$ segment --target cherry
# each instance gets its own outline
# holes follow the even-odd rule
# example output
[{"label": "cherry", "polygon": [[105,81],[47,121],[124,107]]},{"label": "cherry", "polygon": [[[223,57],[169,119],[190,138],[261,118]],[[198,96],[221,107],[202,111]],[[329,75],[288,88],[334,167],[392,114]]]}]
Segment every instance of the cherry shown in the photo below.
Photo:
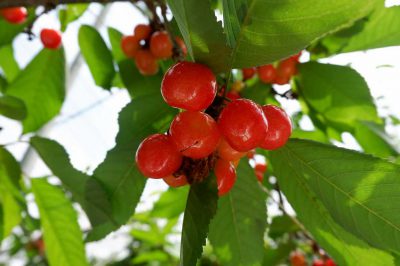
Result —
[{"label": "cherry", "polygon": [[248,159],[254,159],[255,154],[255,150],[254,149],[249,151],[248,151],[246,155]]},{"label": "cherry", "polygon": [[233,101],[233,100],[240,99],[241,97],[239,93],[235,91],[229,91],[226,96],[228,98]]},{"label": "cherry", "polygon": [[186,58],[187,52],[187,48],[183,40],[181,40],[183,39],[179,37],[175,37],[175,39],[182,52],[184,58],[185,56]]},{"label": "cherry", "polygon": [[158,71],[158,64],[156,58],[152,55],[150,51],[146,50],[138,50],[135,57],[135,62],[137,67],[139,71],[142,75],[153,75],[157,73]]},{"label": "cherry", "polygon": [[25,22],[28,14],[27,9],[24,7],[13,7],[11,8],[6,8],[0,9],[0,15],[8,22],[14,24],[21,24]]},{"label": "cherry", "polygon": [[124,36],[121,41],[121,47],[125,55],[130,58],[134,58],[140,48],[140,42],[138,38],[135,36],[131,35],[129,36]]},{"label": "cherry", "polygon": [[273,83],[277,77],[277,71],[276,69],[272,64],[268,65],[261,66],[257,68],[258,74],[259,77],[262,82],[269,84]]},{"label": "cherry", "polygon": [[252,67],[253,68],[246,68],[242,69],[243,79],[243,80],[247,80],[251,78],[255,75],[256,71],[256,68]]},{"label": "cherry", "polygon": [[256,172],[257,171],[264,173],[265,173],[267,169],[267,165],[263,163],[256,163],[254,168]]},{"label": "cherry", "polygon": [[290,77],[282,76],[278,75],[276,78],[274,83],[280,85],[284,85],[289,83],[290,81]]},{"label": "cherry", "polygon": [[173,48],[173,44],[167,32],[163,31],[158,31],[154,33],[153,33],[150,40],[150,49],[152,54],[156,57],[162,59],[166,59],[171,57],[172,56]]},{"label": "cherry", "polygon": [[300,51],[299,53],[292,56],[291,57],[292,59],[298,62],[299,62],[299,60],[301,56],[303,51]]},{"label": "cherry", "polygon": [[241,159],[246,153],[237,151],[230,146],[228,142],[224,139],[222,138],[219,145],[218,146],[218,156],[223,159],[227,161],[236,161]]},{"label": "cherry", "polygon": [[319,259],[315,259],[313,262],[312,266],[324,266],[325,264],[323,260]]},{"label": "cherry", "polygon": [[170,175],[162,179],[171,187],[180,187],[185,185],[188,184],[186,176],[183,174],[176,177],[174,175]]},{"label": "cherry", "polygon": [[172,140],[169,136],[161,134],[153,134],[148,137],[142,141],[137,150],[136,155],[136,162],[139,169],[142,174],[148,177],[153,178],[163,178],[173,174],[181,166],[182,160],[182,156],[177,149]]},{"label": "cherry", "polygon": [[264,114],[260,106],[248,99],[237,99],[228,104],[222,111],[219,117],[218,123],[220,131],[232,148],[241,152],[245,152],[255,148],[264,140],[268,129],[268,124]]},{"label": "cherry", "polygon": [[236,180],[236,171],[234,166],[232,162],[227,161],[220,159],[218,159],[215,166],[214,171],[217,178],[218,192],[218,196],[222,196],[228,193],[232,188]]},{"label": "cherry", "polygon": [[60,32],[56,30],[52,29],[43,29],[40,34],[40,37],[43,44],[45,48],[52,49],[57,49],[61,46],[62,42],[62,37]]},{"label": "cherry", "polygon": [[151,34],[152,30],[151,26],[144,24],[139,24],[135,27],[134,32],[134,36],[139,40],[145,40],[149,38]]},{"label": "cherry", "polygon": [[284,110],[276,106],[272,105],[266,105],[262,107],[262,109],[267,119],[269,127],[264,140],[261,144],[260,147],[264,149],[273,150],[282,147],[287,141],[291,135],[292,127],[290,119]]},{"label": "cherry", "polygon": [[296,66],[298,62],[294,59],[293,58],[289,58],[280,62],[277,68],[277,72],[279,77],[286,78],[289,80],[291,77],[297,73],[297,68]]},{"label": "cherry", "polygon": [[169,105],[178,108],[180,108],[191,111],[200,111],[206,109],[211,104],[215,97],[217,90],[216,78],[210,69],[203,65],[197,63],[187,62],[178,62],[167,71],[163,79],[161,86],[161,92],[164,99]]},{"label": "cherry", "polygon": [[336,263],[331,259],[327,259],[325,262],[325,266],[336,266]]},{"label": "cherry", "polygon": [[261,182],[263,181],[264,177],[264,172],[259,171],[255,171],[255,175],[256,175],[258,181]]},{"label": "cherry", "polygon": [[290,257],[290,261],[292,266],[306,266],[306,260],[304,254],[298,251],[294,252],[293,252]]},{"label": "cherry", "polygon": [[178,149],[184,156],[196,159],[204,158],[211,154],[216,148],[220,140],[220,135],[217,124],[211,116],[201,112],[186,111],[177,115],[171,124],[170,129],[171,138],[175,143]]}]

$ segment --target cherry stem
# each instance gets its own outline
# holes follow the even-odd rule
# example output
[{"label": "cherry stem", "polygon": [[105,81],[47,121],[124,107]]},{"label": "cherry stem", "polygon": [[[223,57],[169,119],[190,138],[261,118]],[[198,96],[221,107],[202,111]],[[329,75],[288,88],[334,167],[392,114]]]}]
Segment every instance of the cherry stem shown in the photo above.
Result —
[{"label": "cherry stem", "polygon": [[52,3],[47,3],[46,5],[45,3],[44,9],[43,11],[34,17],[32,21],[28,24],[24,31],[27,35],[28,33],[28,40],[33,40],[34,33],[33,35],[32,29],[34,25],[34,24],[37,20],[39,18],[43,15],[56,8],[56,5]]}]

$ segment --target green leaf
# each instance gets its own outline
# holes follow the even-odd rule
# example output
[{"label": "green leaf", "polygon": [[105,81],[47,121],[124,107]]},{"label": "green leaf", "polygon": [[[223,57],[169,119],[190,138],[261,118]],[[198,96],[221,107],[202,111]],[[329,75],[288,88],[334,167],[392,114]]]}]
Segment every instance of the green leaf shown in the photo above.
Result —
[{"label": "green leaf", "polygon": [[381,122],[368,87],[364,79],[354,70],[350,67],[310,62],[299,66],[300,73],[299,78],[299,91],[309,106],[325,119],[329,126],[342,130],[347,130],[352,131],[356,121],[360,120],[371,121],[379,123]]},{"label": "green leaf", "polygon": [[206,239],[209,229],[209,225],[211,220],[215,214],[217,209],[217,200],[218,202],[216,179],[214,175],[210,176],[204,181],[198,184],[192,184],[189,193],[185,210],[182,231],[180,257],[180,266],[195,266],[202,253],[203,247],[206,243]]},{"label": "green leaf", "polygon": [[59,18],[61,25],[61,31],[63,31],[64,32],[67,28],[68,24],[78,19],[84,14],[87,9],[89,5],[87,4],[69,4],[67,5],[66,5],[65,9],[60,9],[59,14]]},{"label": "green leaf", "polygon": [[178,217],[184,211],[186,204],[185,200],[187,197],[190,189],[186,186],[179,188],[170,188],[161,195],[159,200],[155,204],[150,213],[152,217],[163,218],[170,219]]},{"label": "green leaf", "polygon": [[96,85],[100,86],[107,90],[111,88],[111,86],[115,73],[114,65],[112,55],[106,44],[98,31],[94,27],[86,25],[80,26],[78,37],[79,45],[83,56],[91,72]]},{"label": "green leaf", "polygon": [[187,46],[189,55],[196,61],[207,65],[216,72],[220,72],[228,70],[228,62],[230,50],[227,46],[221,23],[217,21],[213,10],[212,10],[210,1],[184,0],[167,0],[168,4],[171,9]]},{"label": "green leaf", "polygon": [[264,254],[263,264],[261,265],[265,266],[282,265],[279,263],[281,263],[287,259],[292,251],[296,249],[296,245],[292,242],[281,244],[276,248],[271,248],[271,247],[266,250]]},{"label": "green leaf", "polygon": [[88,265],[86,260],[82,236],[77,220],[77,215],[71,203],[60,189],[55,186],[51,185],[44,179],[32,179],[32,189],[39,211],[46,249],[46,255],[51,266],[83,266]]},{"label": "green leaf", "polygon": [[272,92],[271,94],[272,87],[269,85],[259,82],[258,82],[252,86],[248,87],[247,87],[240,92],[240,95],[244,98],[250,99],[259,104],[262,105],[266,104],[269,97],[271,97]]},{"label": "green leaf", "polygon": [[317,129],[313,131],[306,131],[299,129],[294,129],[291,135],[292,139],[293,138],[307,139],[325,143],[329,143],[329,140],[326,135],[322,131]]},{"label": "green leaf", "polygon": [[21,24],[13,24],[9,23],[1,18],[0,19],[0,30],[1,28],[0,35],[0,46],[11,44],[15,36],[22,32],[25,28],[33,19],[35,15],[34,13],[35,13],[33,9],[29,9],[28,11],[29,15],[25,23]]},{"label": "green leaf", "polygon": [[287,215],[283,215],[281,216],[277,216],[273,217],[270,227],[269,234],[271,238],[275,239],[282,236],[287,233],[290,233],[295,232],[300,230],[299,226]]},{"label": "green leaf", "polygon": [[392,8],[385,8],[383,5],[378,9],[369,17],[368,21],[365,25],[364,29],[358,34],[350,39],[347,44],[341,52],[349,52],[354,51],[371,49],[392,46],[396,46],[400,45],[400,31],[398,30],[400,26],[400,6],[390,7]]},{"label": "green leaf", "polygon": [[4,96],[0,96],[0,114],[12,119],[18,120],[22,120],[26,118],[27,113],[25,103],[21,100],[12,96],[8,96],[6,95]]},{"label": "green leaf", "polygon": [[[138,146],[143,139],[149,135],[158,132],[165,132],[177,111],[168,106],[163,100],[159,92],[136,98],[121,111],[119,119],[119,126],[120,130],[116,138],[116,146],[108,152],[105,161],[97,167],[94,173],[94,177],[100,182],[105,189],[111,202],[112,216],[120,225],[124,225],[133,214],[136,206],[138,204],[146,182],[146,178],[140,173],[135,163],[135,153]],[[97,240],[104,236],[112,230],[102,232],[101,228],[93,228],[88,237],[89,240]]]},{"label": "green leaf", "polygon": [[27,117],[23,121],[24,133],[32,132],[37,130],[59,113],[65,97],[65,64],[64,49],[55,50],[44,49],[38,54],[7,88],[7,95],[14,96],[24,101],[27,109]]},{"label": "green leaf", "polygon": [[349,1],[345,0],[327,1],[313,0],[291,1],[287,0],[277,1],[253,0],[223,0],[224,23],[228,41],[232,51],[230,64],[232,68],[242,68],[270,63],[297,53],[312,42],[328,33],[335,31],[368,14],[377,0],[357,0]]},{"label": "green leaf", "polygon": [[0,67],[3,71],[3,72],[9,83],[13,81],[17,76],[20,70],[19,66],[14,57],[14,54],[12,45],[7,45],[0,48]]},{"label": "green leaf", "polygon": [[348,150],[305,140],[291,140],[286,146],[270,153],[270,157],[280,186],[295,210],[300,220],[314,236],[319,244],[323,247],[337,260],[339,265],[393,265],[393,258],[386,253],[372,248],[369,245],[395,253],[399,251],[400,217],[395,210],[398,206],[396,199],[400,196],[399,178],[400,166],[388,162],[371,156]]},{"label": "green leaf", "polygon": [[155,262],[159,263],[164,262],[168,262],[169,258],[169,257],[168,253],[165,252],[160,250],[156,250],[154,251],[149,251],[141,253],[132,259],[133,266],[134,265],[143,265],[144,263]]},{"label": "green leaf", "polygon": [[354,136],[365,152],[377,156],[386,158],[392,156],[398,156],[399,153],[392,142],[391,138],[387,135],[385,131],[384,126],[376,124],[371,122],[365,121],[359,121],[356,126]]},{"label": "green leaf", "polygon": [[218,202],[218,211],[210,226],[209,238],[214,250],[218,257],[222,265],[231,266],[236,265],[247,266],[253,266],[260,265],[264,254],[264,234],[267,221],[266,198],[267,195],[262,190],[254,174],[254,170],[250,166],[246,160],[242,160],[237,169],[237,180],[234,187],[226,196],[220,198]]}]

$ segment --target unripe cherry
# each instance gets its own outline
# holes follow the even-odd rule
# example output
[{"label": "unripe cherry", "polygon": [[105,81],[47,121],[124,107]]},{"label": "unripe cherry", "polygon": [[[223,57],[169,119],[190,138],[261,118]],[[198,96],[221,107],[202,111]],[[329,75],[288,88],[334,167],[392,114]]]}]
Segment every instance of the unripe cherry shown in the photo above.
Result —
[{"label": "unripe cherry", "polygon": [[255,148],[264,140],[268,129],[268,124],[264,114],[260,106],[248,99],[237,99],[228,104],[222,111],[218,119],[218,123],[220,131],[232,148],[241,152],[245,152]]},{"label": "unripe cherry", "polygon": [[170,133],[171,137],[179,151],[185,156],[191,158],[198,159],[206,157],[216,150],[216,148],[220,140],[220,135],[217,124],[213,118],[205,113],[199,112],[185,111],[177,115],[171,124],[170,129]]},{"label": "unripe cherry", "polygon": [[183,40],[181,39],[183,38],[181,38],[177,36],[176,38],[175,36],[175,39],[182,52],[184,57],[186,57],[187,53],[187,48]]},{"label": "unripe cherry", "polygon": [[170,175],[166,177],[163,178],[164,182],[170,186],[171,187],[180,187],[188,184],[187,177],[183,174],[180,175],[176,177],[174,175]]},{"label": "unripe cherry", "polygon": [[173,52],[173,44],[167,32],[163,31],[157,31],[152,34],[150,41],[150,49],[152,54],[156,57],[162,59],[166,59],[171,57]]},{"label": "unripe cherry", "polygon": [[252,67],[253,68],[246,68],[242,69],[243,79],[243,80],[247,80],[251,78],[255,75],[256,71],[256,68]]},{"label": "unripe cherry", "polygon": [[130,58],[134,58],[139,50],[140,48],[140,40],[135,36],[132,35],[128,36],[123,36],[122,40],[121,41],[121,47],[125,55]]},{"label": "unripe cherry", "polygon": [[258,67],[257,70],[259,78],[263,83],[265,83],[269,84],[274,83],[274,82],[277,77],[277,72],[276,68],[273,65],[269,64],[271,65],[266,65]]},{"label": "unripe cherry", "polygon": [[284,110],[276,106],[272,105],[266,105],[262,107],[262,109],[267,119],[269,127],[264,140],[259,146],[264,149],[273,150],[282,147],[288,140],[291,134],[292,130],[291,120]]},{"label": "unripe cherry", "polygon": [[6,8],[0,9],[0,15],[8,22],[12,24],[21,24],[25,22],[28,14],[27,9],[24,7],[12,7],[10,8]]},{"label": "unripe cherry", "polygon": [[324,266],[325,264],[323,260],[319,259],[315,259],[313,262],[312,266]]},{"label": "unripe cherry", "polygon": [[336,263],[331,259],[327,259],[325,262],[325,266],[336,266]]},{"label": "unripe cherry", "polygon": [[150,51],[146,50],[138,50],[135,56],[135,62],[137,67],[139,71],[142,75],[153,75],[157,73],[159,68],[158,66],[157,59],[152,55]]},{"label": "unripe cherry", "polygon": [[139,24],[135,27],[134,32],[134,36],[139,40],[145,40],[149,38],[151,34],[152,30],[151,26],[149,25],[143,24]]},{"label": "unripe cherry", "polygon": [[216,77],[209,68],[201,64],[189,62],[178,62],[167,71],[163,79],[161,86],[161,92],[164,99],[170,106],[191,111],[198,111],[205,110],[214,100],[217,90]]},{"label": "unripe cherry", "polygon": [[220,196],[222,196],[228,193],[232,188],[236,180],[236,171],[234,166],[232,162],[227,161],[220,159],[218,159],[215,166],[214,171],[215,174],[217,178],[218,194]]},{"label": "unripe cherry", "polygon": [[174,144],[170,136],[165,135],[161,134],[153,134],[148,137],[142,141],[137,150],[136,155],[136,162],[139,169],[144,176],[151,178],[163,178],[173,174],[174,172],[178,170],[181,165],[182,161],[182,156]]},{"label": "unripe cherry", "polygon": [[43,44],[45,48],[52,49],[57,49],[61,46],[62,42],[62,37],[60,32],[56,30],[52,29],[43,29],[40,34],[40,37]]},{"label": "unripe cherry", "polygon": [[231,147],[227,141],[223,138],[222,138],[219,144],[217,149],[218,151],[218,156],[223,159],[227,161],[236,161],[241,159],[246,153],[237,151]]}]

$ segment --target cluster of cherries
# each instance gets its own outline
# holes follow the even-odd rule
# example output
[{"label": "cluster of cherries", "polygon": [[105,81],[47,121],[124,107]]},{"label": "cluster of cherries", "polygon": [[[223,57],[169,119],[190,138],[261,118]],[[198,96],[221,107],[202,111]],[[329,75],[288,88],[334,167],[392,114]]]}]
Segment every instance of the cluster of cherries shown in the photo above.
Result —
[{"label": "cluster of cherries", "polygon": [[[173,54],[174,44],[167,32],[163,30],[158,31],[154,31],[151,25],[140,24],[135,27],[133,35],[124,36],[121,41],[121,48],[126,56],[135,60],[136,66],[142,75],[153,75],[157,73],[159,68],[157,60],[171,58]],[[181,51],[184,57],[188,51],[183,41],[180,37],[176,37],[175,40]]]},{"label": "cluster of cherries", "polygon": [[[12,8],[8,8],[0,9],[0,15],[3,19],[12,24],[21,24],[25,22],[27,18],[28,13],[26,7],[14,7]],[[41,41],[44,47],[48,49],[57,49],[61,47],[62,41],[62,37],[59,31],[52,29],[48,29],[46,28],[41,30],[40,37]]]},{"label": "cluster of cherries", "polygon": [[[303,253],[298,251],[296,251],[292,253],[290,257],[290,261],[292,266],[307,266],[307,262],[305,257]],[[314,259],[313,262],[312,266],[336,266],[335,262],[331,259],[330,258],[322,259],[316,258],[318,259]]]},{"label": "cluster of cherries", "polygon": [[[191,170],[200,165],[201,169],[196,170],[203,173],[202,177],[206,178],[207,170],[213,169],[217,179],[219,195],[223,195],[230,191],[236,180],[236,166],[241,158],[257,147],[270,150],[277,149],[286,143],[291,133],[291,120],[281,108],[271,105],[260,106],[249,99],[237,99],[227,103],[223,98],[217,95],[217,85],[216,78],[210,69],[201,64],[189,62],[178,62],[166,72],[161,85],[161,92],[164,99],[170,106],[184,110],[175,117],[171,124],[167,134],[155,134],[148,137],[139,145],[136,154],[136,161],[139,169],[143,175],[152,178],[163,178],[168,185],[175,187],[203,180],[192,177]],[[267,168],[256,170],[263,174]],[[217,113],[212,110],[219,110]]]}]

